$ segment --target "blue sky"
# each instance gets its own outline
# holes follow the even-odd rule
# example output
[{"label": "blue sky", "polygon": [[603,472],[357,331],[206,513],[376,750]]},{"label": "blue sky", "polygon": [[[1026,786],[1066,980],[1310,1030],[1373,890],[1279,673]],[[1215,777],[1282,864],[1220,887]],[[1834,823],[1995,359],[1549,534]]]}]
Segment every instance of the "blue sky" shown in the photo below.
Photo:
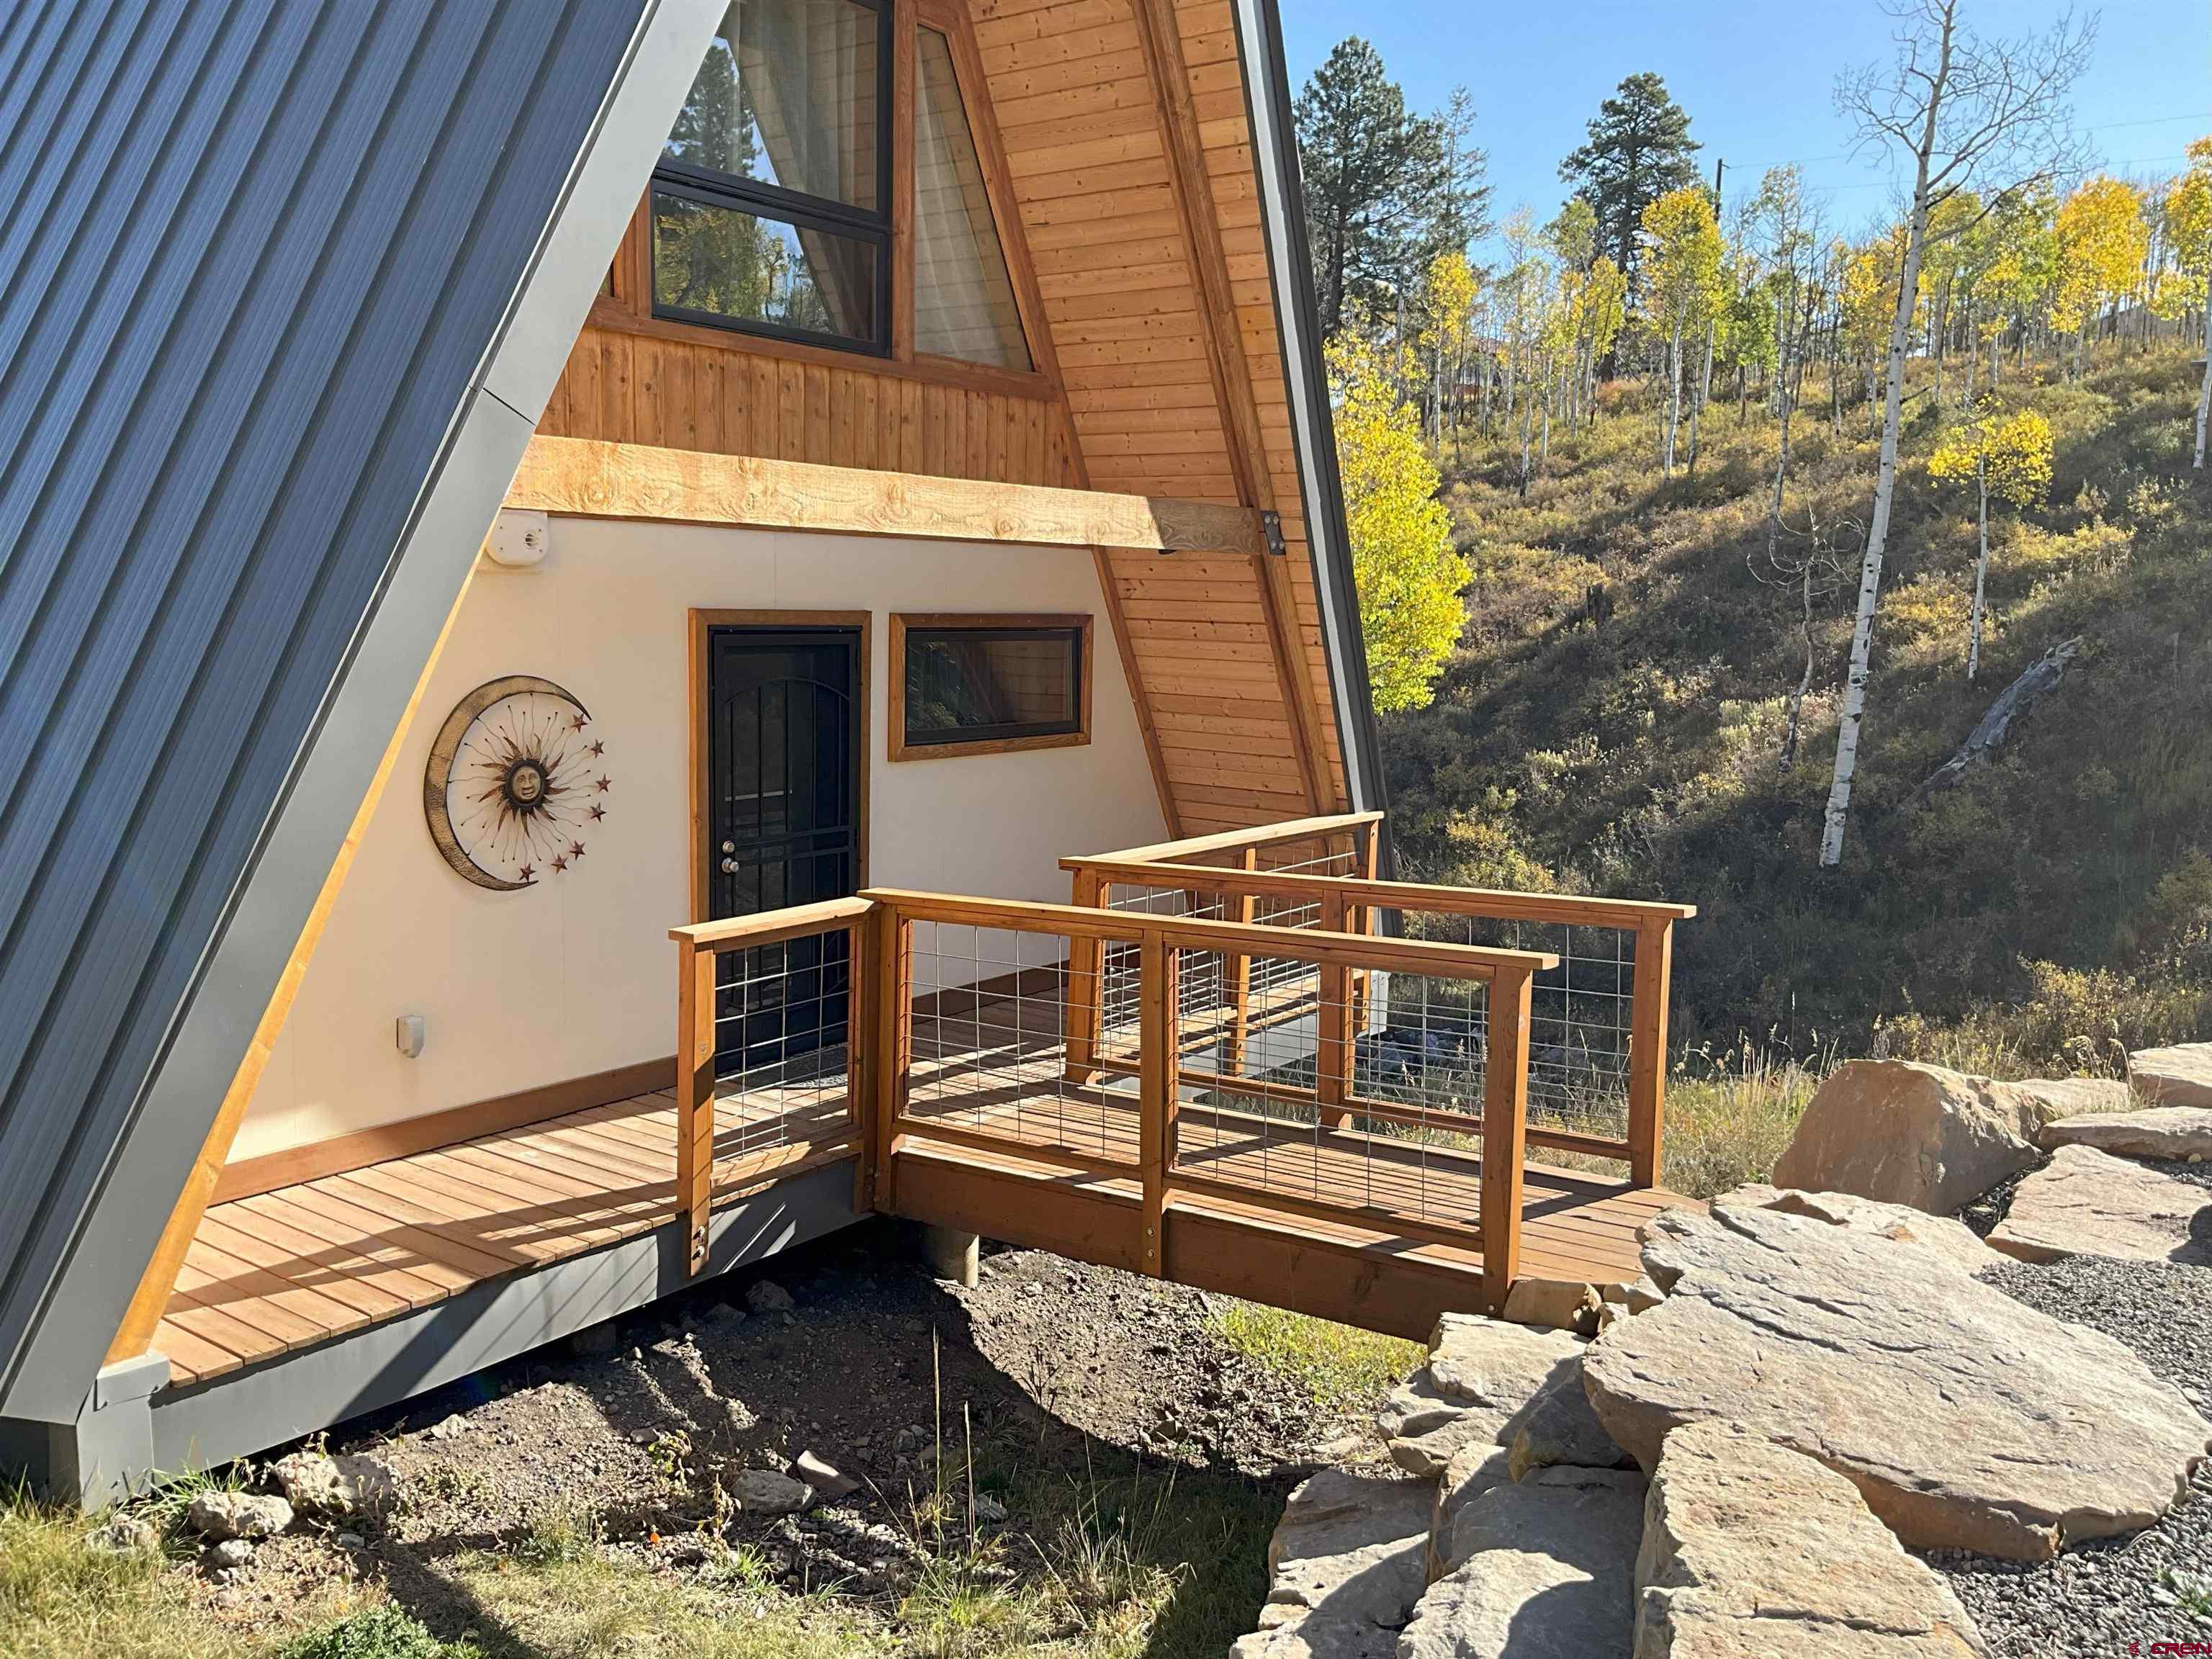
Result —
[{"label": "blue sky", "polygon": [[[1855,231],[1882,212],[1890,195],[1885,169],[1846,157],[1849,131],[1832,110],[1830,93],[1837,68],[1888,56],[1891,23],[1875,0],[1559,0],[1510,7],[1456,0],[1280,0],[1292,79],[1300,84],[1341,37],[1364,33],[1417,108],[1434,108],[1460,83],[1474,94],[1499,216],[1525,200],[1547,219],[1565,195],[1556,163],[1580,143],[1600,100],[1627,73],[1654,69],[1689,113],[1705,170],[1724,157],[1729,197],[1772,164],[1800,160],[1812,185],[1828,190],[1836,228]],[[2205,0],[2124,0],[2104,6],[2094,58],[2075,97],[2076,119],[2113,172],[2160,176],[2177,170],[2187,140],[2212,131],[2212,19]],[[2045,29],[2059,13],[2057,0],[1965,0],[1968,21],[1984,34]]]}]

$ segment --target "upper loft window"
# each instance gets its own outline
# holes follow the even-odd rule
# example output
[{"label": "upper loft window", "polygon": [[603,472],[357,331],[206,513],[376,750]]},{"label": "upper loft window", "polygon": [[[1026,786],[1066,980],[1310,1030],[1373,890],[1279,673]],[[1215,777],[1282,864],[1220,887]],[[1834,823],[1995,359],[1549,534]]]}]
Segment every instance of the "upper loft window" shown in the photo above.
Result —
[{"label": "upper loft window", "polygon": [[881,352],[888,349],[890,155],[879,115],[891,102],[886,0],[737,0],[728,8],[665,144],[652,188],[652,288],[654,314]]},{"label": "upper loft window", "polygon": [[1021,371],[1032,368],[1009,272],[995,226],[982,169],[957,78],[950,41],[934,27],[918,29],[915,156],[915,347],[918,351]]}]

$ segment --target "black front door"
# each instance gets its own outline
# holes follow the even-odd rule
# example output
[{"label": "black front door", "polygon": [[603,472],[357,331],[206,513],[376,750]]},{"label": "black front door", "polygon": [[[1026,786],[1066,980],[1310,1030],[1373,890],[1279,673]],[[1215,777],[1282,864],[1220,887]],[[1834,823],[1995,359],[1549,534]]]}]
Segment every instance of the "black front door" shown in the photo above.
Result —
[{"label": "black front door", "polygon": [[[718,919],[848,896],[858,890],[860,781],[860,634],[858,629],[714,627],[708,633],[709,801],[706,828],[711,915]],[[806,1057],[844,1042],[851,987],[845,935],[840,933],[728,954],[720,959],[717,1012],[719,1071],[782,1074]]]}]

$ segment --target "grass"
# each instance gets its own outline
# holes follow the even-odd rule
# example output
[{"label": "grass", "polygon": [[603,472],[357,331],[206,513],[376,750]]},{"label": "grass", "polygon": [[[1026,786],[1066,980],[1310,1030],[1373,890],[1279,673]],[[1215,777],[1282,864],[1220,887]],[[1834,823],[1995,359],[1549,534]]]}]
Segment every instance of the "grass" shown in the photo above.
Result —
[{"label": "grass", "polygon": [[278,1659],[478,1659],[479,1650],[473,1643],[447,1644],[438,1639],[416,1619],[387,1603],[368,1607],[293,1640],[283,1648]]},{"label": "grass", "polygon": [[1687,1196],[1710,1199],[1747,1182],[1765,1181],[1786,1146],[1828,1066],[1818,1060],[1809,1064],[1744,1042],[1731,1054],[1699,1054],[1668,1081],[1665,1109],[1662,1185]]},{"label": "grass", "polygon": [[1421,1363],[1426,1352],[1421,1345],[1303,1315],[1237,1301],[1218,1304],[1207,1313],[1207,1328],[1218,1340],[1254,1362],[1291,1380],[1326,1411],[1346,1411],[1373,1403]]}]

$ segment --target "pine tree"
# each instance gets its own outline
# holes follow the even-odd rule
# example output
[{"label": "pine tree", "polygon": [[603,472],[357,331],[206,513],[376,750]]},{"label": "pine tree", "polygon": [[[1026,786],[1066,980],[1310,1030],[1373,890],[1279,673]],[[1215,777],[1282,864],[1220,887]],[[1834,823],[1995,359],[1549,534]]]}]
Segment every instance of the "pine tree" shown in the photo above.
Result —
[{"label": "pine tree", "polygon": [[1701,146],[1689,137],[1689,117],[1669,96],[1660,75],[1645,72],[1629,76],[1601,105],[1598,116],[1588,124],[1589,141],[1563,161],[1559,173],[1596,211],[1601,245],[1621,269],[1633,276],[1644,210],[1668,192],[1694,185],[1698,175],[1692,155]]}]

